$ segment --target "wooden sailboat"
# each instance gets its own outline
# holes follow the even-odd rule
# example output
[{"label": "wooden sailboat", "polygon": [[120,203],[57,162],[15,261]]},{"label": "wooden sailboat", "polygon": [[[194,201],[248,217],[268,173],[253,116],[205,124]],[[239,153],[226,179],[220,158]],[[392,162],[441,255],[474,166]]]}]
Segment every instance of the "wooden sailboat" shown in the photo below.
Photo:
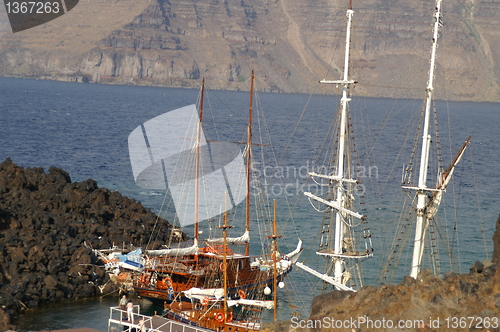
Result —
[{"label": "wooden sailboat", "polygon": [[[326,185],[328,189],[326,194],[322,196],[307,192],[303,193],[312,201],[321,205],[325,215],[322,227],[322,237],[320,247],[316,254],[325,258],[326,262],[324,271],[320,272],[302,263],[295,263],[298,267],[314,275],[339,290],[356,290],[348,284],[353,283],[353,273],[360,274],[359,264],[373,255],[373,249],[371,245],[371,234],[366,222],[366,217],[355,210],[356,186],[359,182],[354,176],[350,143],[350,117],[348,116],[351,88],[356,82],[350,77],[349,68],[350,43],[352,18],[354,13],[351,0],[346,13],[347,23],[343,77],[339,80],[321,80],[321,84],[334,84],[342,87],[342,94],[338,116],[339,121],[338,134],[338,141],[336,147],[336,160],[330,159],[333,165],[320,165],[322,169],[334,171],[327,173],[310,172],[309,176],[319,183]],[[359,241],[357,233],[363,233],[364,247]],[[355,284],[359,287],[363,286],[361,274]]]},{"label": "wooden sailboat", "polygon": [[[259,331],[261,327],[261,317],[259,314],[262,308],[269,309],[274,309],[274,318],[276,321],[277,289],[277,269],[276,262],[277,248],[276,239],[280,237],[276,233],[276,203],[274,204],[273,234],[269,237],[273,239],[273,287],[274,291],[273,300],[251,299],[245,299],[243,298],[232,300],[229,291],[227,282],[228,280],[227,266],[228,262],[227,255],[223,254],[223,289],[191,289],[185,292],[186,296],[192,301],[182,301],[165,304],[164,317],[193,326],[219,331],[239,331],[252,332]],[[227,224],[226,212],[224,213],[223,236],[223,247],[227,248],[227,229],[232,227]],[[264,294],[260,293],[261,299]],[[234,309],[237,305],[239,310]]]},{"label": "wooden sailboat", "polygon": [[[204,140],[202,132],[204,84],[202,85],[199,114],[196,132],[196,142],[192,151],[194,155],[194,187],[195,191],[194,200],[194,245],[184,248],[173,248],[156,251],[150,250],[145,253],[149,256],[143,274],[136,276],[133,287],[137,295],[160,304],[169,303],[189,289],[194,288],[222,288],[222,273],[226,273],[226,279],[229,295],[244,298],[270,284],[273,280],[272,269],[274,263],[270,256],[250,257],[249,252],[250,210],[250,193],[252,146],[252,121],[254,76],[252,71],[250,106],[246,148],[246,181],[246,192],[245,199],[246,203],[245,232],[242,236],[234,238],[225,237],[225,241],[231,244],[226,246],[221,245],[221,238],[201,241],[199,235],[198,224],[201,220],[198,209],[200,193],[199,182],[203,175],[201,168],[202,159],[200,150]],[[297,248],[287,255],[278,254],[277,262],[278,280],[282,279],[289,273],[301,250],[301,242],[299,241]],[[245,253],[237,253],[231,248],[237,244],[245,245]],[[221,265],[226,267],[222,272]]]},{"label": "wooden sailboat", "polygon": [[[258,316],[254,314],[256,310],[246,311],[247,307],[260,308],[273,308],[273,301],[263,301],[246,299],[242,298],[234,300],[229,300],[229,291],[227,281],[228,276],[227,272],[228,262],[227,256],[223,254],[222,268],[223,274],[223,288],[219,289],[190,289],[184,293],[191,301],[181,300],[177,302],[173,302],[168,305],[165,303],[164,317],[198,327],[219,331],[246,331],[251,332],[260,330],[260,320]],[[227,238],[227,229],[232,227],[227,225],[226,218],[224,218],[224,225],[222,226],[225,240]],[[237,305],[241,307],[238,312],[232,308]],[[224,240],[224,248],[228,243]]]}]

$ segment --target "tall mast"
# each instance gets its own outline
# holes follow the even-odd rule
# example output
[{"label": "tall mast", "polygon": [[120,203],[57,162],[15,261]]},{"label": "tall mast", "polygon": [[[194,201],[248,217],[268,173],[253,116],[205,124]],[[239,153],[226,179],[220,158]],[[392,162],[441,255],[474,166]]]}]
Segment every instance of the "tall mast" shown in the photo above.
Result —
[{"label": "tall mast", "polygon": [[[247,178],[246,209],[246,232],[249,232],[250,228],[250,196],[251,174],[251,163],[252,153],[251,155],[252,147],[251,149],[252,143],[252,133],[253,111],[253,101],[254,79],[254,70],[252,70],[251,75],[250,98],[249,112],[249,116],[247,138],[247,164],[246,162],[247,170],[246,168]],[[249,256],[249,244],[247,241],[245,249],[245,255]]]},{"label": "tall mast", "polygon": [[[346,151],[345,142],[348,130],[347,123],[347,106],[350,99],[348,95],[349,84],[344,84],[341,102],[341,118],[339,144],[339,157],[337,163],[337,175],[340,179],[344,177],[344,159]],[[352,8],[352,1],[350,1],[349,8],[347,11],[348,20],[346,34],[346,43],[344,69],[344,75],[343,80],[347,83],[349,76],[349,70],[350,40],[350,36],[353,11]],[[338,255],[342,253],[342,246],[344,238],[344,233],[343,216],[341,212],[337,210],[335,221],[335,232],[334,253]],[[344,267],[344,262],[338,258],[335,263],[335,278],[340,283]],[[345,200],[342,181],[337,187],[337,205],[343,207]]]},{"label": "tall mast", "polygon": [[[340,209],[335,209],[335,228],[334,251],[334,255],[341,255],[344,238],[344,228],[343,219],[347,216],[344,210],[345,206],[344,181],[346,178],[344,174],[345,170],[344,165],[346,153],[346,139],[348,131],[347,112],[348,103],[351,100],[349,96],[349,89],[350,85],[356,83],[352,80],[349,80],[349,70],[350,40],[352,20],[354,12],[352,9],[352,0],[351,0],[346,14],[347,18],[347,24],[345,44],[345,51],[343,80],[331,81],[322,80],[320,83],[341,84],[343,87],[342,97],[340,103],[341,112],[340,117],[340,131],[338,147],[338,158],[336,168],[336,176],[338,183],[336,193],[336,200],[332,202]],[[344,269],[344,260],[336,257],[335,261],[334,278],[337,282],[341,283]]]},{"label": "tall mast", "polygon": [[420,269],[424,248],[424,244],[426,232],[428,225],[428,218],[425,209],[428,199],[426,182],[427,180],[427,174],[429,155],[431,137],[429,133],[429,128],[431,104],[434,90],[433,86],[435,63],[436,56],[437,42],[439,35],[438,31],[441,24],[441,0],[436,0],[436,8],[434,16],[435,20],[434,24],[431,55],[429,77],[426,93],[426,100],[424,118],[422,140],[422,146],[420,162],[418,185],[417,190],[417,216],[415,237],[411,271],[410,276],[416,279]]},{"label": "tall mast", "polygon": [[[366,248],[366,252],[360,252],[353,246],[349,245],[354,238],[354,226],[350,219],[354,218],[365,220],[365,216],[351,209],[351,196],[350,192],[358,181],[350,177],[351,164],[350,149],[348,145],[349,122],[347,114],[350,97],[350,87],[357,82],[349,78],[349,62],[352,19],[354,12],[352,8],[352,1],[349,1],[349,6],[346,12],[347,20],[343,77],[339,80],[321,80],[319,83],[340,85],[343,87],[342,96],[340,102],[340,124],[337,151],[338,159],[336,160],[335,171],[328,174],[322,174],[315,172],[307,173],[312,177],[330,181],[331,194],[335,194],[334,198],[324,198],[309,192],[304,192],[304,195],[329,207],[332,217],[329,222],[327,233],[328,235],[331,229],[335,227],[333,250],[330,245],[318,250],[316,254],[323,256],[333,263],[333,276],[330,275],[331,264],[327,264],[326,272],[321,273],[297,261],[296,266],[316,276],[326,282],[333,285],[336,289],[341,290],[356,291],[346,285],[350,278],[350,273],[345,273],[347,263],[357,260],[355,264],[359,264],[362,260],[373,256],[373,249]],[[345,239],[346,236],[351,238]]]},{"label": "tall mast", "polygon": [[196,240],[198,240],[199,234],[199,186],[200,154],[200,144],[202,128],[203,112],[204,91],[205,83],[205,79],[203,78],[200,98],[199,111],[199,119],[198,123],[196,144],[195,155],[195,221],[194,236]]}]

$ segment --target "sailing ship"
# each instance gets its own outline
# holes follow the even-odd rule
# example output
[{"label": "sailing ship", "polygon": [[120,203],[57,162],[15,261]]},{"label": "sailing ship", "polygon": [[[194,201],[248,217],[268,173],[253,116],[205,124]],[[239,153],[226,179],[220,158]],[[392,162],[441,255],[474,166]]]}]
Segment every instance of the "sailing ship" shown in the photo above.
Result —
[{"label": "sailing ship", "polygon": [[336,289],[341,290],[355,291],[355,287],[363,287],[363,281],[360,266],[361,262],[373,256],[373,248],[371,242],[371,235],[366,216],[355,210],[358,180],[353,167],[353,160],[351,124],[349,113],[349,103],[351,99],[350,90],[357,82],[350,77],[349,68],[350,44],[352,19],[354,13],[351,0],[346,13],[347,23],[343,75],[340,80],[321,80],[321,84],[334,84],[342,87],[342,95],[337,116],[339,123],[335,135],[338,139],[335,146],[330,146],[325,149],[334,156],[327,157],[330,164],[326,165],[316,165],[315,169],[325,170],[325,173],[313,172],[308,173],[313,180],[327,189],[325,195],[317,195],[310,192],[303,193],[308,197],[312,204],[320,204],[316,209],[324,212],[324,218],[321,227],[320,249],[315,252],[326,260],[324,272],[320,272],[300,262],[295,265],[319,278]]},{"label": "sailing ship", "polygon": [[[261,290],[271,283],[273,261],[268,254],[253,257],[249,254],[251,207],[250,196],[252,153],[252,123],[254,76],[252,71],[249,118],[245,153],[246,157],[246,166],[243,162],[243,154],[231,144],[219,142],[212,144],[205,137],[202,126],[203,116],[204,82],[200,94],[199,110],[193,105],[162,115],[160,119],[153,119],[152,123],[146,123],[134,131],[129,139],[129,146],[142,148],[141,153],[130,153],[141,157],[132,161],[136,182],[147,188],[157,185],[156,180],[165,176],[169,179],[168,188],[173,198],[177,216],[182,226],[194,224],[194,237],[192,246],[154,250],[145,250],[146,259],[143,273],[135,276],[133,286],[137,295],[158,304],[170,303],[192,288],[209,289],[222,287],[222,273],[226,274],[228,292],[232,297],[244,299]],[[233,190],[229,194],[232,207],[245,199],[245,233],[238,237],[226,237],[225,240],[232,245],[222,246],[222,237],[200,240],[199,222],[212,218],[229,208],[225,206],[227,189]],[[300,239],[297,248],[288,254],[278,254],[277,272],[279,281],[283,279],[291,270],[301,251],[301,243]],[[156,135],[169,131],[163,126],[175,127],[176,132],[171,137],[175,139],[180,137],[179,142],[173,144],[170,139],[168,148],[156,148],[160,143]],[[186,130],[177,120],[189,118],[191,124],[195,118],[196,126],[189,125]],[[237,253],[233,248],[237,245],[243,245],[245,249],[244,253]],[[151,161],[144,162],[143,158],[145,149],[151,157]],[[201,194],[210,191],[210,200]],[[164,180],[159,189],[167,189]],[[194,142],[194,145],[186,146],[186,142]],[[146,132],[148,141],[143,137]],[[153,160],[161,160],[160,164]]]},{"label": "sailing ship", "polygon": [[[253,299],[240,298],[238,299],[231,299],[231,295],[228,288],[228,277],[227,268],[228,258],[226,254],[223,255],[223,288],[219,289],[203,289],[193,288],[184,292],[191,301],[182,301],[165,304],[164,317],[193,326],[219,331],[238,331],[255,332],[260,330],[261,326],[261,309],[274,309],[274,319],[276,319],[278,277],[277,262],[277,240],[280,236],[277,235],[276,219],[276,202],[274,202],[273,234],[269,236],[272,240],[273,250],[272,258],[273,262],[273,275],[272,284],[274,291],[273,300],[266,300],[265,295],[270,292],[264,290],[260,293],[255,293]],[[221,227],[223,230],[223,248],[227,248],[227,229],[232,227],[227,224],[226,211],[224,214],[224,223]],[[238,306],[238,310],[233,309]]]},{"label": "sailing ship", "polygon": [[[325,270],[320,272],[298,261],[295,265],[310,273],[337,290],[354,291],[363,286],[363,282],[360,263],[373,256],[370,230],[366,220],[366,216],[356,210],[356,187],[359,182],[353,164],[354,154],[348,143],[352,137],[351,118],[349,114],[350,90],[357,82],[349,76],[349,56],[351,24],[353,13],[351,1],[346,14],[347,22],[343,76],[340,80],[321,80],[322,84],[334,84],[342,87],[342,94],[337,118],[338,128],[331,136],[336,138],[335,146],[330,149],[335,157],[333,166],[316,165],[313,169],[332,170],[328,172],[309,172],[310,177],[318,184],[329,188],[323,196],[308,192],[304,193],[318,211],[323,212],[324,216],[317,255],[326,258]],[[433,273],[440,276],[441,270],[440,250],[437,242],[439,237],[446,238],[446,232],[439,230],[438,217],[437,213],[450,180],[470,141],[470,137],[466,139],[448,167],[443,166],[439,134],[437,130],[437,116],[432,114],[437,46],[440,28],[442,24],[441,0],[437,0],[435,7],[429,76],[427,83],[422,111],[411,151],[410,160],[403,171],[402,187],[405,198],[404,210],[400,215],[407,223],[400,222],[394,232],[393,243],[378,279],[384,283],[391,282],[404,251],[409,249],[405,244],[413,225],[414,237],[409,275],[416,279],[422,268],[424,253],[428,252]],[[430,160],[436,161],[437,171],[432,172]],[[452,255],[449,245],[442,250]],[[436,134],[431,133],[432,123],[436,128]],[[428,184],[430,179],[436,179],[433,185]],[[437,151],[436,156],[431,157],[431,151]],[[417,178],[412,174],[418,168]]]},{"label": "sailing ship", "polygon": [[[170,319],[194,326],[217,331],[239,331],[254,332],[259,331],[261,326],[260,322],[261,316],[258,314],[261,308],[271,309],[275,309],[275,318],[276,320],[277,284],[277,266],[276,262],[277,252],[276,238],[280,237],[276,235],[276,204],[275,202],[274,209],[273,235],[271,237],[273,240],[273,278],[272,283],[274,290],[274,300],[272,301],[263,299],[265,292],[260,293],[254,293],[254,299],[248,299],[240,297],[239,299],[231,299],[231,295],[228,288],[228,268],[227,270],[228,259],[227,255],[223,253],[223,288],[217,289],[205,289],[193,288],[183,293],[192,301],[185,301],[173,302],[169,305],[165,305],[163,316]],[[224,212],[224,223],[221,227],[223,230],[223,248],[227,248],[227,229],[232,227],[227,224],[226,212]],[[239,306],[238,310],[232,309]]]},{"label": "sailing ship", "polygon": [[[440,227],[437,213],[452,175],[470,142],[471,137],[469,136],[458,151],[448,167],[443,166],[440,142],[440,136],[437,125],[437,116],[432,114],[434,99],[434,84],[436,64],[436,53],[438,46],[439,30],[442,26],[442,0],[436,0],[433,27],[433,33],[429,74],[422,111],[421,120],[417,128],[414,141],[418,142],[420,137],[420,156],[418,160],[418,144],[414,145],[410,154],[410,160],[403,170],[402,183],[402,188],[406,195],[406,199],[403,206],[402,219],[398,225],[390,253],[382,272],[381,281],[386,282],[392,281],[401,255],[399,248],[402,248],[402,240],[408,236],[406,231],[413,222],[415,230],[409,275],[416,279],[422,269],[424,254],[427,246],[430,259],[430,265],[434,274],[441,277],[441,262],[438,241],[438,237],[445,238],[447,234]],[[448,252],[450,264],[449,268],[453,270],[453,253],[446,243],[444,250]],[[434,184],[428,185],[432,177],[436,180]],[[413,175],[415,168],[418,172],[418,179]],[[435,167],[431,167],[430,160],[435,160]],[[431,133],[431,125],[434,125],[435,133]],[[431,151],[436,151],[436,156],[432,158]],[[434,117],[435,122],[430,121]]]}]

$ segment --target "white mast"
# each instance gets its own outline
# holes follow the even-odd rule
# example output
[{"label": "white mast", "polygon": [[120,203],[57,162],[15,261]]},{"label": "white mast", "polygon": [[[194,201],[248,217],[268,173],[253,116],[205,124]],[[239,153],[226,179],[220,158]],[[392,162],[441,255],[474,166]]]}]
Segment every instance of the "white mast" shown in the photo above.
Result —
[{"label": "white mast", "polygon": [[[350,100],[349,93],[349,87],[356,82],[349,79],[349,66],[350,42],[352,18],[354,13],[352,9],[352,1],[350,1],[348,10],[346,11],[347,21],[344,67],[343,79],[331,81],[329,80],[323,80],[319,83],[343,85],[343,91],[340,103],[340,130],[338,146],[338,156],[335,175],[323,175],[312,172],[309,175],[328,179],[337,183],[336,194],[335,200],[329,201],[308,192],[303,193],[308,197],[327,205],[335,211],[335,235],[333,252],[317,252],[317,254],[325,256],[331,256],[334,260],[334,272],[333,279],[329,277],[322,279],[334,285],[338,289],[344,289],[347,282],[349,278],[343,278],[347,258],[363,258],[372,254],[362,255],[347,255],[344,253],[345,221],[349,216],[361,219],[366,219],[363,215],[349,209],[345,189],[346,183],[356,183],[356,180],[348,178],[349,167],[345,167],[345,158],[348,153],[346,139],[347,141],[348,133],[347,107]],[[297,265],[310,273],[314,273],[308,270],[300,264]]]},{"label": "white mast", "polygon": [[410,276],[416,279],[420,269],[424,247],[425,236],[428,225],[428,219],[425,210],[428,201],[427,188],[426,184],[430,143],[431,137],[429,133],[430,112],[433,95],[433,84],[437,43],[439,35],[438,31],[441,24],[441,0],[436,1],[435,19],[433,31],[432,47],[430,65],[429,78],[426,93],[426,104],[424,118],[422,141],[422,147],[420,163],[418,187],[414,188],[417,190],[417,216],[415,237],[411,271]]},{"label": "white mast", "polygon": [[[350,3],[350,6],[346,13],[348,20],[346,34],[346,43],[344,69],[343,88],[343,92],[341,102],[341,118],[339,144],[339,154],[337,162],[337,175],[340,179],[344,177],[344,173],[345,141],[348,129],[347,126],[347,105],[350,100],[348,96],[348,89],[350,82],[348,82],[349,74],[348,69],[350,45],[350,33],[353,11]],[[341,212],[337,210],[335,220],[335,233],[334,252],[337,256],[342,253],[342,249],[344,234],[343,216]],[[340,283],[344,268],[344,261],[338,258],[335,262],[334,278]],[[337,186],[336,202],[339,207],[343,207],[345,199],[343,188],[343,182],[341,179]]]}]

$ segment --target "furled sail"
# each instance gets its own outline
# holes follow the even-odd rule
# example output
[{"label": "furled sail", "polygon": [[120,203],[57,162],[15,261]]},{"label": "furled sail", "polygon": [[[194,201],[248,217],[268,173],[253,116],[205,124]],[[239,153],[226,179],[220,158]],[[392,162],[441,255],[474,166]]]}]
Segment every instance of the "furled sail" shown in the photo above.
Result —
[{"label": "furled sail", "polygon": [[[184,294],[187,298],[201,300],[205,298],[208,298],[212,300],[221,300],[224,296],[224,289],[218,288],[205,289],[193,287],[191,289],[184,291]],[[228,300],[227,303],[229,307],[237,305],[245,305],[265,308],[269,309],[273,309],[274,305],[273,301],[261,300],[241,299],[236,300]]]},{"label": "furled sail", "polygon": [[460,160],[464,153],[466,148],[470,141],[470,136],[465,142],[462,147],[457,154],[452,163],[445,173],[441,176],[441,182],[438,187],[438,191],[434,192],[431,200],[427,204],[426,211],[428,219],[432,218],[437,212],[442,199],[443,194],[450,180],[456,166]]},{"label": "furled sail", "polygon": [[206,297],[208,297],[214,299],[221,299],[224,295],[224,289],[220,288],[215,288],[205,289],[193,287],[188,290],[184,291],[185,296],[190,299],[196,299],[201,300]]},{"label": "furled sail", "polygon": [[146,250],[146,254],[150,256],[182,256],[198,254],[199,250],[198,243],[196,239],[194,239],[194,243],[192,246],[184,248],[174,248],[166,249],[150,250]]},{"label": "furled sail", "polygon": [[274,307],[274,302],[269,300],[259,300],[243,299],[239,299],[237,300],[228,300],[227,303],[229,307],[237,305],[245,305],[249,306],[260,307],[268,309],[273,309]]},{"label": "furled sail", "polygon": [[[250,238],[249,231],[245,231],[245,233],[239,237],[233,237],[235,238],[229,237],[227,237],[226,240],[227,242],[232,243],[240,243],[249,242]],[[217,238],[213,239],[208,239],[207,242],[223,242],[224,240],[224,238]]]}]

